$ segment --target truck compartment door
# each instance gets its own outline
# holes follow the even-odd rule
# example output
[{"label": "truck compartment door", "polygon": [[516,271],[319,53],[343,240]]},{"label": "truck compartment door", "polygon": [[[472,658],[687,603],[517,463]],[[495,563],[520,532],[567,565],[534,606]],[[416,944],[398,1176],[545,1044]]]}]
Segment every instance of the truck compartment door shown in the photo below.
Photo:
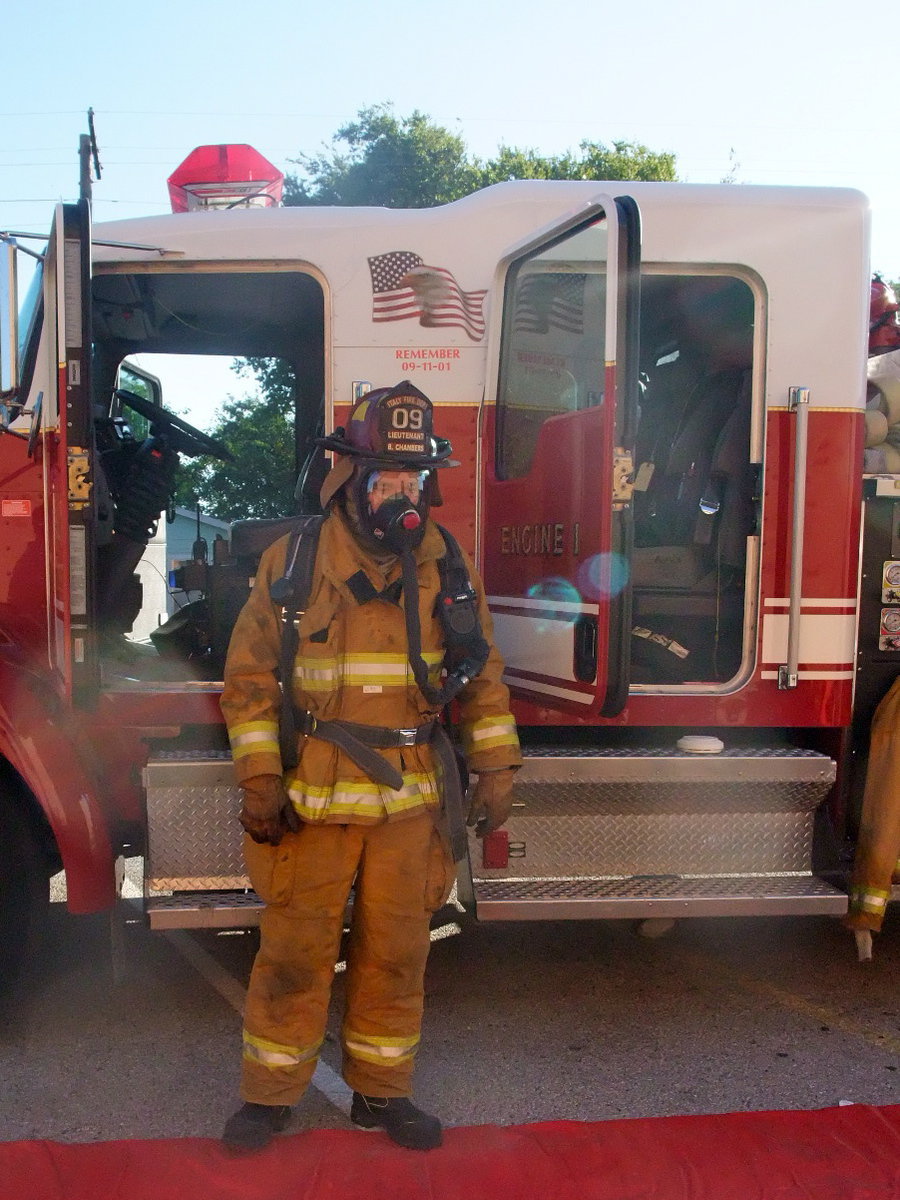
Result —
[{"label": "truck compartment door", "polygon": [[586,211],[510,252],[502,264],[503,308],[496,400],[486,407],[483,522],[484,576],[509,683],[515,693],[568,712],[612,715],[622,710],[628,693],[633,446],[637,404],[640,228],[637,206],[630,198],[597,197]]}]

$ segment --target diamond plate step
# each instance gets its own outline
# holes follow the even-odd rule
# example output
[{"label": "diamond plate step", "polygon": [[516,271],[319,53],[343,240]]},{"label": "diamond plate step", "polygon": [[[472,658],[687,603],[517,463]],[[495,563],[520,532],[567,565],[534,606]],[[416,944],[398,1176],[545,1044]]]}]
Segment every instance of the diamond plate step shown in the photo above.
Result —
[{"label": "diamond plate step", "polygon": [[478,879],[580,877],[597,879],[641,875],[688,877],[763,876],[811,873],[814,813],[834,783],[836,768],[832,759],[816,752],[772,747],[730,749],[710,756],[655,749],[609,750],[584,748],[530,747],[516,781],[513,810],[506,826],[511,854],[507,868],[489,868],[482,862],[483,846],[472,838],[470,849],[476,896],[480,894]]},{"label": "diamond plate step", "polygon": [[205,892],[223,891],[240,892],[249,887],[243,860],[241,831],[237,818],[241,803],[241,793],[235,778],[231,756],[228,752],[193,752],[175,751],[161,753],[150,759],[144,771],[147,805],[148,843],[145,865],[145,894],[150,898],[156,893],[192,891]]},{"label": "diamond plate step", "polygon": [[782,877],[672,878],[590,879],[522,879],[479,881],[476,886],[477,898],[476,915],[479,921],[702,917],[824,914],[841,915],[847,911],[847,895],[813,875]]},{"label": "diamond plate step", "polygon": [[244,928],[257,925],[264,904],[253,891],[248,892],[186,893],[149,899],[145,903],[145,912],[151,930],[161,930],[185,928]]},{"label": "diamond plate step", "polygon": [[673,747],[645,747],[611,748],[546,744],[523,747],[524,764],[518,778],[532,782],[686,783],[741,782],[749,783],[834,782],[837,765],[828,756],[816,751],[785,746],[727,747],[718,753],[706,754],[681,751]]}]

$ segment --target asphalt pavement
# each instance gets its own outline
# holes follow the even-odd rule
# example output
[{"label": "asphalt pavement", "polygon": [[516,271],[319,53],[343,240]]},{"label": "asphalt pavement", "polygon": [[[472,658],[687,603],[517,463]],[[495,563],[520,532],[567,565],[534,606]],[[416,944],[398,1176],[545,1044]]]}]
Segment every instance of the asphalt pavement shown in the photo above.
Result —
[{"label": "asphalt pavement", "polygon": [[[900,906],[892,907],[871,963],[858,964],[852,938],[832,917],[683,920],[662,938],[643,938],[632,921],[478,925],[445,912],[441,938],[433,946],[426,978],[426,1015],[416,1077],[417,1099],[451,1125],[510,1124],[557,1119],[586,1120],[771,1109],[810,1109],[846,1103],[900,1103]],[[237,1100],[242,997],[256,945],[255,932],[149,932],[132,910],[112,955],[109,916],[71,917],[58,900],[52,906],[50,943],[33,988],[0,1029],[0,1140],[45,1138],[68,1141],[217,1135]],[[294,1129],[348,1126],[337,1042],[344,980],[338,971],[321,1069],[296,1111]]]}]

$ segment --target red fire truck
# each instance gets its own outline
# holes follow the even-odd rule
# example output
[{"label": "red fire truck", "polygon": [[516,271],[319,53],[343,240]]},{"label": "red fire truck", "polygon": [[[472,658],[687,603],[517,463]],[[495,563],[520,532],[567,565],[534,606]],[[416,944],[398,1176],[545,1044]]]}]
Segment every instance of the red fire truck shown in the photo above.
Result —
[{"label": "red fire truck", "polygon": [[[410,378],[436,402],[436,429],[451,440],[462,467],[444,474],[441,520],[476,557],[486,584],[526,754],[513,815],[501,835],[473,844],[458,896],[481,920],[845,912],[846,847],[859,790],[857,763],[871,713],[900,662],[900,520],[895,478],[862,475],[869,272],[867,200],[854,190],[642,183],[509,182],[428,211],[278,207],[273,180],[244,147],[210,147],[170,181],[179,212],[93,227],[88,200],[59,206],[46,249],[4,234],[3,405],[0,441],[0,913],[4,951],[11,962],[46,902],[48,877],[65,868],[69,909],[82,914],[115,906],[119,860],[144,857],[147,915],[152,927],[248,925],[259,911],[242,869],[234,782],[218,703],[226,643],[264,547],[300,513],[314,511],[321,467],[312,445],[367,388]],[[237,521],[207,556],[200,547],[173,575],[182,606],[143,638],[134,633],[142,605],[139,565],[168,505],[183,458],[229,450],[166,407],[153,355],[277,359],[292,381],[297,489],[280,519]],[[39,256],[30,288],[15,301],[16,261],[24,248]]]}]

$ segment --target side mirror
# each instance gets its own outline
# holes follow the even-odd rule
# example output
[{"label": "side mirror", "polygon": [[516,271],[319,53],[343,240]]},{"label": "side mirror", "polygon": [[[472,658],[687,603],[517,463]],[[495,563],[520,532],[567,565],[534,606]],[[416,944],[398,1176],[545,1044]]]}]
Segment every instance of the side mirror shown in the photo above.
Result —
[{"label": "side mirror", "polygon": [[17,285],[17,250],[15,241],[7,236],[0,236],[2,255],[0,262],[0,392],[7,393],[13,392],[18,384],[18,308]]}]

